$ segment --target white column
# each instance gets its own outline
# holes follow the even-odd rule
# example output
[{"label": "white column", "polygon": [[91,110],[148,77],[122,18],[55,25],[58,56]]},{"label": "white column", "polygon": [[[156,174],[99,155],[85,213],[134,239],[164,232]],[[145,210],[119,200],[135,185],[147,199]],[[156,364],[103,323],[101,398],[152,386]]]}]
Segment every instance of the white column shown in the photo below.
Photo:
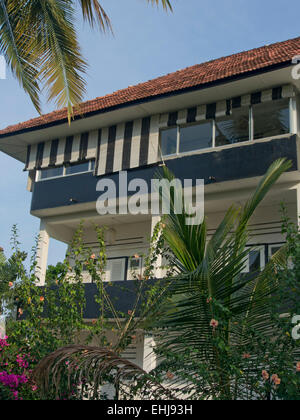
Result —
[{"label": "white column", "polygon": [[49,243],[50,237],[48,231],[47,233],[47,228],[46,223],[42,220],[41,219],[40,228],[37,252],[36,260],[37,264],[36,269],[36,276],[39,281],[39,285],[42,286],[45,284],[48,257]]},{"label": "white column", "polygon": [[297,209],[297,219],[298,227],[300,230],[300,184],[299,184],[296,189],[296,193]]},{"label": "white column", "polygon": [[143,365],[143,369],[147,372],[149,372],[156,367],[156,356],[153,350],[154,344],[154,340],[152,335],[145,334],[144,339],[144,344]]},{"label": "white column", "polygon": [[290,107],[289,105],[290,111],[290,132],[294,134],[297,134],[298,130],[297,117],[298,119],[297,110],[297,104],[296,99],[295,97],[291,97],[290,100]]},{"label": "white column", "polygon": [[4,338],[6,335],[6,327],[5,318],[0,316],[0,339],[4,339]]},{"label": "white column", "polygon": [[[163,256],[159,255],[156,262],[156,266],[154,274],[156,278],[161,278],[162,276],[162,268],[161,270],[162,264],[162,257]],[[157,215],[159,216],[152,216],[151,223],[151,239],[153,235],[154,234],[154,230],[158,222],[159,223],[161,220],[161,216]]]}]

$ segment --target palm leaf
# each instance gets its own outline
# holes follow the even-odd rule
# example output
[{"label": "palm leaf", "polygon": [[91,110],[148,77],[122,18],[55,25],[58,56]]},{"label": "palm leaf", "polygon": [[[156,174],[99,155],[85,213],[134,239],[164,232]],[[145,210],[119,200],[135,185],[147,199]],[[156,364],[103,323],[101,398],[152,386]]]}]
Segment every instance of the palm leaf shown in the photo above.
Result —
[{"label": "palm leaf", "polygon": [[75,19],[74,15],[75,11],[70,1],[50,0],[46,2],[41,0],[30,0],[28,7],[28,17],[27,24],[29,32],[31,22],[34,22],[35,27],[36,50],[40,60],[40,76],[43,82],[45,82],[48,88],[48,101],[55,99],[58,108],[67,106],[69,121],[73,113],[73,106],[81,102],[85,91],[84,84],[84,80],[81,74],[85,73],[86,68],[86,64],[81,56],[80,48],[77,39],[74,23]]},{"label": "palm leaf", "polygon": [[104,32],[108,31],[112,32],[112,25],[110,19],[101,5],[98,0],[79,0],[80,5],[82,10],[83,18],[88,21],[92,28],[95,24],[98,24],[99,28]]},{"label": "palm leaf", "polygon": [[[246,316],[244,323],[248,329],[259,325],[261,329],[265,326],[264,317],[267,308],[266,304],[274,289],[273,277],[275,272],[274,259],[270,261],[263,272],[254,279],[249,276],[245,278],[240,278],[245,265],[245,260],[250,250],[245,247],[249,239],[248,225],[252,215],[267,193],[284,171],[290,167],[290,163],[284,159],[280,159],[272,164],[253,194],[242,209],[231,207],[209,241],[206,236],[206,221],[200,226],[185,226],[185,217],[176,214],[173,210],[167,218],[167,224],[165,238],[174,256],[174,262],[178,271],[178,278],[172,282],[171,289],[172,297],[165,306],[161,318],[157,320],[155,326],[163,331],[159,338],[161,348],[165,350],[171,347],[174,352],[184,354],[186,342],[198,349],[195,357],[215,359],[211,343],[212,331],[210,320],[216,316],[215,307],[206,300],[210,297],[219,305],[218,311],[223,311],[228,322],[221,326],[229,341],[231,335],[239,337],[244,333],[246,329],[234,328],[235,321]],[[164,168],[162,176],[170,180],[172,176],[168,170]],[[171,200],[172,207],[175,200]]]},{"label": "palm leaf", "polygon": [[83,378],[87,378],[87,383],[93,386],[93,398],[97,397],[100,387],[105,383],[104,379],[111,375],[114,379],[114,386],[120,390],[120,396],[124,397],[128,396],[129,389],[128,384],[132,385],[138,381],[143,381],[149,398],[164,399],[175,399],[169,390],[164,387],[153,377],[137,365],[121,357],[112,351],[104,348],[76,345],[62,348],[45,357],[38,365],[35,370],[33,376],[34,379],[38,384],[46,395],[54,387],[58,397],[67,361],[68,367],[68,379],[69,389],[71,389],[70,383],[83,383]]},{"label": "palm leaf", "polygon": [[[38,62],[36,56],[32,52],[34,49],[34,39],[31,33],[20,33],[24,28],[20,27],[22,22],[21,18],[26,12],[25,4],[8,0],[0,0],[0,51],[4,56],[13,74],[14,74],[24,90],[28,93],[37,111],[40,112],[40,105],[39,96],[40,90],[38,82]],[[18,7],[16,7],[16,3],[18,3]]]}]

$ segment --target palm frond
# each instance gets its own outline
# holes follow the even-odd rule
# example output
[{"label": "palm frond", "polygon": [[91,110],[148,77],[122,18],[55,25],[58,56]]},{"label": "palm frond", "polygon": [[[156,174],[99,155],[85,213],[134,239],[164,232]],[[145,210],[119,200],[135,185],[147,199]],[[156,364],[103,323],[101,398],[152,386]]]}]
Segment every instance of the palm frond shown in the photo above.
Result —
[{"label": "palm frond", "polygon": [[159,6],[161,3],[162,8],[167,11],[168,10],[173,11],[172,5],[170,0],[147,0],[147,2],[153,4],[151,5],[155,5]]},{"label": "palm frond", "polygon": [[143,383],[145,391],[150,399],[156,398],[161,399],[175,399],[169,390],[164,387],[154,378],[140,367],[110,350],[104,348],[78,345],[74,345],[59,349],[42,359],[36,368],[33,374],[34,379],[46,394],[54,388],[58,397],[67,363],[68,369],[68,382],[70,390],[71,388],[71,383],[80,383],[84,382],[92,386],[93,390],[93,398],[97,397],[101,391],[101,387],[105,384],[109,375],[113,380],[113,384],[119,391],[119,398],[128,398],[130,391],[129,383],[131,386],[138,381]]},{"label": "palm frond", "polygon": [[38,60],[34,52],[34,39],[31,32],[22,32],[22,16],[26,15],[26,9],[23,1],[19,2],[16,8],[16,2],[9,0],[0,0],[0,51],[4,56],[12,72],[15,76],[26,93],[28,93],[37,111],[41,112],[39,96],[40,90],[38,80]]},{"label": "palm frond", "polygon": [[[219,316],[227,321],[219,327],[229,340],[236,336],[242,341],[241,336],[252,328],[263,328],[267,325],[264,319],[268,302],[274,290],[275,261],[279,262],[280,256],[275,256],[261,273],[254,277],[242,275],[245,265],[245,261],[251,249],[246,248],[249,239],[248,224],[255,210],[282,173],[289,169],[291,163],[284,159],[280,159],[272,164],[254,192],[243,208],[231,207],[209,241],[207,235],[206,221],[204,220],[201,226],[186,226],[185,221],[185,215],[177,215],[174,210],[174,200],[171,200],[171,212],[166,219],[165,239],[174,256],[173,260],[178,272],[178,278],[173,281],[170,288],[171,296],[163,308],[161,316],[156,322],[155,326],[163,331],[160,335],[158,342],[162,349],[171,349],[176,353],[184,355],[187,342],[198,351],[190,357],[214,360],[215,355],[212,346],[212,329],[209,322]],[[174,176],[165,168],[160,176],[171,180]],[[238,323],[243,319],[243,329]],[[284,265],[284,258],[281,254],[281,261]],[[208,298],[213,299],[213,304]]]},{"label": "palm frond", "polygon": [[110,19],[101,5],[98,0],[79,0],[83,16],[84,19],[88,21],[92,28],[96,24],[98,25],[101,31],[105,32],[110,31],[108,32],[113,32],[111,23]]},{"label": "palm frond", "polygon": [[31,2],[31,19],[38,22],[37,40],[37,44],[43,54],[41,64],[41,79],[46,82],[48,89],[48,101],[55,99],[56,103],[59,108],[66,106],[68,110],[69,122],[73,112],[73,106],[81,102],[85,91],[84,84],[84,80],[82,76],[86,69],[86,63],[82,59],[74,25],[74,10],[70,2],[66,2],[50,0],[46,2],[39,0],[35,0]]}]

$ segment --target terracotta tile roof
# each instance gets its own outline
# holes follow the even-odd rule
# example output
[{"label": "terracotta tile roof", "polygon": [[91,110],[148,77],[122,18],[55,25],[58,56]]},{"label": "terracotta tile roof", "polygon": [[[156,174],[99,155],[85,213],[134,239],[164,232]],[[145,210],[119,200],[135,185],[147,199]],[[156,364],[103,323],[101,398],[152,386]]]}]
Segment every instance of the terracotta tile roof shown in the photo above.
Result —
[{"label": "terracotta tile roof", "polygon": [[[81,103],[80,110],[75,112],[75,117],[86,116],[92,113],[108,111],[112,109],[142,101],[150,100],[165,95],[176,93],[190,89],[200,88],[210,84],[224,81],[229,78],[232,78],[278,65],[288,64],[294,56],[300,54],[300,37],[297,38],[254,49],[189,67],[146,82],[117,91],[111,94]],[[62,109],[38,117],[25,122],[10,126],[0,131],[0,136],[11,135],[24,130],[32,130],[54,124],[66,122],[67,114],[66,109]]]}]

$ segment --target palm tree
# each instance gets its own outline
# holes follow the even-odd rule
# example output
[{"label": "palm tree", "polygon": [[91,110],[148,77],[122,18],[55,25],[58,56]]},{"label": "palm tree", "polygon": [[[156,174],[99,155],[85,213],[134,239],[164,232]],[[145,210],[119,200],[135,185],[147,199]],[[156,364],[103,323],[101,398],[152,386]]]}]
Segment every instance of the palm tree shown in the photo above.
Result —
[{"label": "palm tree", "polygon": [[[207,225],[205,220],[201,225],[186,226],[186,214],[175,214],[174,207],[177,197],[172,196],[171,213],[167,218],[163,233],[171,254],[171,263],[176,272],[164,296],[155,307],[155,315],[144,320],[144,326],[157,332],[157,352],[163,355],[172,354],[172,363],[178,378],[174,377],[174,385],[182,388],[182,374],[188,372],[190,377],[199,374],[199,365],[204,364],[208,375],[218,373],[216,380],[220,381],[217,395],[231,398],[231,383],[222,363],[230,348],[234,347],[240,349],[246,348],[251,340],[252,332],[267,334],[272,330],[272,322],[269,309],[272,296],[277,287],[275,276],[278,267],[287,265],[287,254],[285,246],[273,256],[262,272],[250,277],[241,277],[250,250],[246,246],[249,237],[248,227],[251,217],[270,189],[279,178],[290,166],[290,162],[280,159],[272,164],[253,194],[243,208],[230,207],[222,221],[211,238],[207,238]],[[122,366],[127,365],[125,384],[131,367],[129,362],[115,355],[113,360],[118,362],[108,367],[109,351],[102,348],[97,355],[94,348],[78,346],[58,350],[41,362],[36,372],[39,382],[44,385],[48,383],[48,376],[53,375],[55,382],[60,376],[60,367],[72,351],[80,357],[76,360],[80,374],[92,371],[94,376],[100,378],[103,372],[114,371],[120,365],[118,380],[122,382]],[[210,397],[216,392],[214,382],[210,387],[206,385],[202,390]],[[162,176],[171,180],[174,176],[165,168]],[[139,379],[150,377],[139,370]],[[132,369],[132,379],[137,377]],[[160,369],[166,370],[163,362]],[[152,383],[156,379],[150,375]]]},{"label": "palm tree", "polygon": [[[24,90],[30,97],[37,111],[41,113],[40,95],[41,87],[47,86],[48,94],[48,100],[56,100],[57,107],[67,106],[69,119],[72,115],[74,105],[78,105],[82,101],[85,90],[85,82],[83,76],[86,70],[86,63],[82,56],[76,33],[75,20],[75,11],[77,3],[82,11],[83,18],[93,27],[97,25],[103,32],[112,31],[110,19],[98,0],[0,0],[0,53],[4,55],[6,62]],[[172,10],[170,0],[145,0],[149,3],[157,5],[161,4],[164,10]]]}]

